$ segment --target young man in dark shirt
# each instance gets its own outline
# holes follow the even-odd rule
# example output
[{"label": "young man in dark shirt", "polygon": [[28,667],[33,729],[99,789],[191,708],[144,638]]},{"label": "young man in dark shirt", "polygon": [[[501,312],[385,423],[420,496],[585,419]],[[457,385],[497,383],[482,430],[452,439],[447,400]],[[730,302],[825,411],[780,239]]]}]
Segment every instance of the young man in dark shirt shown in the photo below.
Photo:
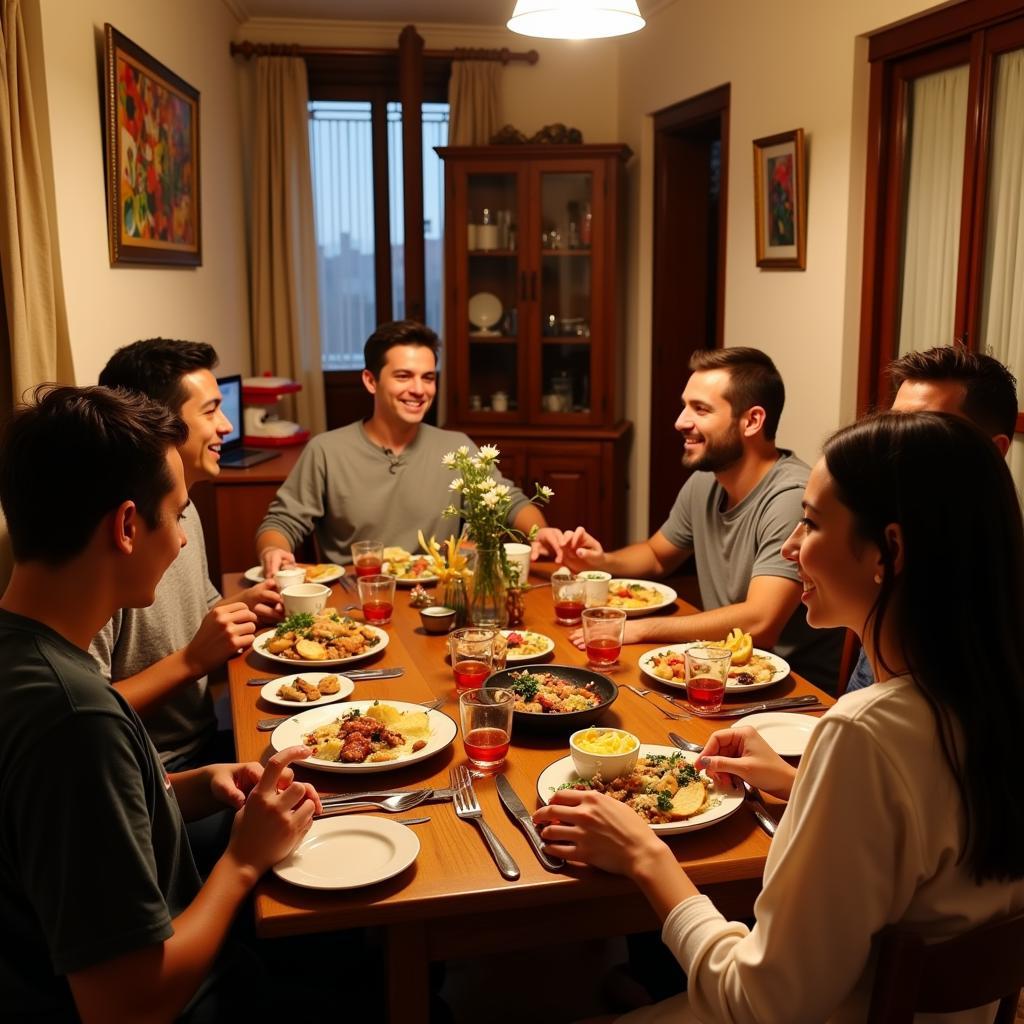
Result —
[{"label": "young man in dark shirt", "polygon": [[[189,502],[178,448],[186,434],[179,418],[145,398],[99,388],[42,387],[34,404],[15,412],[0,443],[0,501],[7,518],[16,566],[0,604],[0,662],[5,668],[0,693],[0,944],[0,1007],[13,1018],[82,1021],[208,1019],[225,977],[216,963],[235,913],[262,873],[296,846],[321,806],[312,787],[294,781],[288,762],[309,755],[305,747],[289,748],[266,764],[216,764],[168,776],[134,710],[98,672],[87,650],[92,637],[117,609],[152,603],[158,582],[185,542],[179,519]],[[205,883],[201,884],[187,843],[183,818],[203,816],[224,803],[237,809],[231,841]]]}]

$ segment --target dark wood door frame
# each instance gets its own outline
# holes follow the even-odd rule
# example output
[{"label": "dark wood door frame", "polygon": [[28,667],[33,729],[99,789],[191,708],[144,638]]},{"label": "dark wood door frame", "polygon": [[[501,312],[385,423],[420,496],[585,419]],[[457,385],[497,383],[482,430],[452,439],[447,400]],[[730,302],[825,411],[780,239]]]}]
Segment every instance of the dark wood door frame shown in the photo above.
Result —
[{"label": "dark wood door frame", "polygon": [[[682,479],[682,472],[670,468],[678,465],[679,445],[672,428],[679,409],[678,398],[686,379],[688,359],[694,350],[723,345],[730,85],[724,85],[655,113],[654,208],[652,298],[652,350],[650,400],[650,465],[662,468],[651,476],[648,515],[651,534],[663,524]],[[710,151],[716,140],[720,145],[720,168],[717,203],[712,200]]]}]

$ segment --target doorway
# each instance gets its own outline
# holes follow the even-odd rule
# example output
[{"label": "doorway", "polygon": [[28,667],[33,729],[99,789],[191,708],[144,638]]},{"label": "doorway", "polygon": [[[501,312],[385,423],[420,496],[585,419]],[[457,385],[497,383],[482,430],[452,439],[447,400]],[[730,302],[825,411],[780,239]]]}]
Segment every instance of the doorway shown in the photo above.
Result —
[{"label": "doorway", "polygon": [[680,467],[681,444],[674,429],[691,354],[697,350],[722,346],[723,334],[727,170],[730,86],[726,84],[654,114],[654,253],[652,283],[652,358],[650,404],[650,454],[649,531],[651,535],[664,524],[685,476]]}]

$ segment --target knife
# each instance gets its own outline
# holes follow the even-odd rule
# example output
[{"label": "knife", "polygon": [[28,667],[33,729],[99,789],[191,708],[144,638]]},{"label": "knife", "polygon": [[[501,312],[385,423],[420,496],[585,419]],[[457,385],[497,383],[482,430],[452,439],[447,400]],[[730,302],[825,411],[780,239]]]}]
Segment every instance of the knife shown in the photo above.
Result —
[{"label": "knife", "polygon": [[752,705],[745,705],[741,707],[725,707],[715,712],[703,712],[689,704],[685,705],[686,709],[701,717],[714,718],[733,718],[767,710],[781,710],[793,708],[807,708],[818,705],[818,698],[810,693],[802,696],[779,698]]},{"label": "knife", "polygon": [[[400,667],[385,668],[336,673],[354,681],[396,677],[404,674],[404,668]],[[251,686],[262,686],[278,677],[267,677],[263,678],[248,678],[246,685]]]},{"label": "knife", "polygon": [[[356,793],[322,796],[321,801],[324,806],[331,806],[343,803],[357,801],[361,799],[376,799],[403,793],[411,791],[406,789],[392,789],[360,792]],[[433,789],[430,796],[425,799],[423,803],[451,802],[454,795],[454,790],[447,788]]]},{"label": "knife", "polygon": [[538,859],[544,868],[550,871],[560,871],[565,865],[565,860],[553,857],[543,851],[543,845],[529,812],[504,775],[497,775],[496,780],[497,790],[504,808],[517,823],[529,841]]}]

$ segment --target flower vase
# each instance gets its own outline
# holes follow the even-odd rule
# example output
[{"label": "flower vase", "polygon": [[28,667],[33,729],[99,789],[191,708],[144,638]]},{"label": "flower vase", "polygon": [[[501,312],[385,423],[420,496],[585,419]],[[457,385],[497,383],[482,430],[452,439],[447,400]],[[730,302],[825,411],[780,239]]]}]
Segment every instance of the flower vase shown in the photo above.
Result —
[{"label": "flower vase", "polygon": [[469,617],[472,624],[479,627],[502,628],[507,624],[508,614],[506,601],[507,588],[502,561],[502,548],[498,546],[477,546],[476,553],[476,563],[469,603]]},{"label": "flower vase", "polygon": [[455,610],[453,628],[462,628],[468,624],[468,601],[466,581],[462,574],[457,574],[449,577],[443,581],[438,592],[438,604]]}]

